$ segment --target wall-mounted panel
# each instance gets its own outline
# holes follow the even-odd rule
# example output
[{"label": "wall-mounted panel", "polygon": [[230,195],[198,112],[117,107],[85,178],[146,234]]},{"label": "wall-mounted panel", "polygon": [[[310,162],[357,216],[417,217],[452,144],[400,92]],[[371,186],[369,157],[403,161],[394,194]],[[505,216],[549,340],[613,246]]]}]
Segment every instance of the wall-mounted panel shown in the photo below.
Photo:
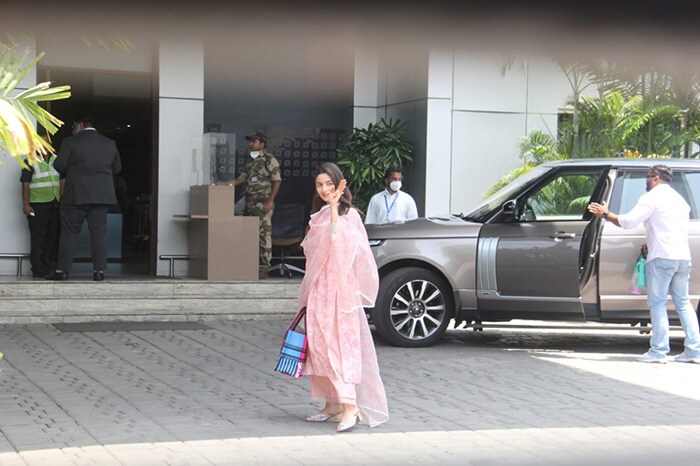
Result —
[{"label": "wall-mounted panel", "polygon": [[552,58],[546,57],[528,57],[528,110],[529,113],[543,113],[556,114],[558,109],[565,106],[573,91],[563,71],[560,67]]},{"label": "wall-mounted panel", "polygon": [[201,42],[179,41],[161,41],[160,48],[159,92],[161,96],[172,98],[204,99],[204,47]]},{"label": "wall-mounted panel", "polygon": [[378,102],[379,66],[379,58],[376,49],[367,47],[359,47],[355,50],[354,59],[354,106],[365,106],[376,107]]},{"label": "wall-mounted panel", "polygon": [[558,118],[556,114],[533,114],[531,113],[527,115],[527,129],[526,134],[529,134],[533,130],[538,129],[548,134],[554,138],[556,138],[558,133]]},{"label": "wall-mounted panel", "polygon": [[[386,89],[384,93],[380,92],[378,96],[384,95],[384,100],[380,100],[380,105],[385,103],[389,105],[413,101],[427,97],[428,75],[428,51],[413,50],[409,51],[402,50],[398,51],[386,51],[383,57],[384,73],[379,76],[384,78]],[[380,88],[383,83],[380,79]]]},{"label": "wall-mounted panel", "polygon": [[524,134],[525,124],[525,115],[499,114],[464,112],[455,112],[453,119],[451,191],[451,213],[468,212],[482,201],[488,188],[520,163],[517,145]]},{"label": "wall-mounted panel", "polygon": [[428,73],[428,97],[433,98],[452,98],[454,69],[454,52],[449,49],[434,49],[429,52]]},{"label": "wall-mounted panel", "polygon": [[[373,108],[353,107],[353,127],[365,128],[371,123],[376,123],[378,119],[378,115],[377,108]],[[383,113],[380,117],[384,117]]]},{"label": "wall-mounted panel", "polygon": [[483,54],[478,52],[458,51],[455,55],[454,78],[454,109],[459,110],[494,112],[526,112],[527,77],[526,71],[516,64],[506,73],[502,75],[501,68],[507,58],[497,54]]}]

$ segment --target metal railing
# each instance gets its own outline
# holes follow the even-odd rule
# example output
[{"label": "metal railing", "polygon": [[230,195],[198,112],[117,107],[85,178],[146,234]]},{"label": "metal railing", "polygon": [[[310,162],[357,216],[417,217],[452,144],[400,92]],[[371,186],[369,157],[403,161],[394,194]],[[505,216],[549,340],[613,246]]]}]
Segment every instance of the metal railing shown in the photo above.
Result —
[{"label": "metal railing", "polygon": [[29,258],[29,254],[15,253],[0,253],[0,259],[15,259],[17,262],[17,270],[16,274],[18,278],[22,276],[22,262],[24,258]]},{"label": "metal railing", "polygon": [[176,260],[189,260],[189,255],[159,255],[160,260],[169,260],[169,273],[168,278],[175,278],[175,267],[174,265]]}]

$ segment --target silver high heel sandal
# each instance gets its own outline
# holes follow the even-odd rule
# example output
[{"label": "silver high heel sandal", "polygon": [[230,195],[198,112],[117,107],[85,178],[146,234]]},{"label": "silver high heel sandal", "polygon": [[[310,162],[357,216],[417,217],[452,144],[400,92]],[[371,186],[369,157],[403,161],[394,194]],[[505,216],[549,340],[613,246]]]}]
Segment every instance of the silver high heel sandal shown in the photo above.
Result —
[{"label": "silver high heel sandal", "polygon": [[340,422],[337,428],[337,432],[342,432],[347,431],[351,429],[356,426],[356,424],[362,420],[362,418],[358,410],[352,417],[344,421]]},{"label": "silver high heel sandal", "polygon": [[342,413],[340,413],[333,415],[321,412],[318,412],[307,417],[305,421],[312,422],[325,422],[329,420],[336,422],[340,422],[340,417]]}]

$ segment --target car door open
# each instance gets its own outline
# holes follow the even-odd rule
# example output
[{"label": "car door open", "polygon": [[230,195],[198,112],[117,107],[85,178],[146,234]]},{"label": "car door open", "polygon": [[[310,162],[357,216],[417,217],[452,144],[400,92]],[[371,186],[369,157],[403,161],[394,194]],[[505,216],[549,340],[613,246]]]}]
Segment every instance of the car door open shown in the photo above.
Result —
[{"label": "car door open", "polygon": [[510,219],[502,217],[491,223],[486,224],[481,230],[477,260],[477,292],[478,306],[483,315],[497,317],[499,312],[510,313],[514,311],[527,313],[527,318],[552,318],[556,316],[567,319],[584,318],[579,283],[581,268],[580,252],[585,232],[591,218],[586,209],[593,195],[600,190],[606,169],[568,167],[549,174],[526,192],[519,194],[515,200],[515,210]]}]

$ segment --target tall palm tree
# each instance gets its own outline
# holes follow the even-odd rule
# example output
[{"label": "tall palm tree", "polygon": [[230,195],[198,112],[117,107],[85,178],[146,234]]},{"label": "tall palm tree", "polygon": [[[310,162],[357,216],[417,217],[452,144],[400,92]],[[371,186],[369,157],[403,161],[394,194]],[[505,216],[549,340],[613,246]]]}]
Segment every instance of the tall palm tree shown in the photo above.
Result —
[{"label": "tall palm tree", "polygon": [[30,164],[37,163],[37,157],[53,150],[50,144],[38,135],[34,126],[32,119],[45,128],[49,134],[54,134],[63,122],[38,105],[42,102],[70,98],[70,86],[51,87],[51,83],[45,82],[19,92],[15,92],[17,87],[22,80],[43,56],[43,52],[25,65],[31,50],[18,53],[16,44],[0,42],[0,152],[7,152],[21,164],[26,157]]}]

